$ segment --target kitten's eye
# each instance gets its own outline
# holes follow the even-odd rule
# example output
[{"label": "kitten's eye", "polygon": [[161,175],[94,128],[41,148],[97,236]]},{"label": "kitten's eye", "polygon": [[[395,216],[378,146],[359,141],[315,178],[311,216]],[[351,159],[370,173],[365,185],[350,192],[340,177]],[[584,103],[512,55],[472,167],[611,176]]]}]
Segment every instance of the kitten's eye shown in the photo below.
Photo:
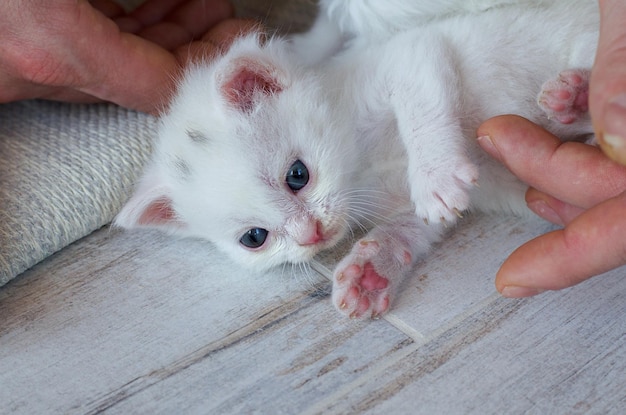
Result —
[{"label": "kitten's eye", "polygon": [[264,243],[268,235],[268,231],[264,229],[260,228],[255,228],[247,231],[240,239],[240,243],[245,246],[252,249],[261,247]]},{"label": "kitten's eye", "polygon": [[289,169],[286,176],[286,182],[289,187],[292,191],[297,192],[306,186],[309,180],[309,173],[307,168],[301,160],[296,160],[293,164]]}]

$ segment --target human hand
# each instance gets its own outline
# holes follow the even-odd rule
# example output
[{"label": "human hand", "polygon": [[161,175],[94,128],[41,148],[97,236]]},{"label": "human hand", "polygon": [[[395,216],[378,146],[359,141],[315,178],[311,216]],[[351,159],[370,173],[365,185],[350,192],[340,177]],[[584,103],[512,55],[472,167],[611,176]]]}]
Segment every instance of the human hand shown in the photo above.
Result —
[{"label": "human hand", "polygon": [[130,108],[155,114],[164,108],[169,99],[181,70],[190,59],[211,55],[217,52],[236,36],[252,27],[252,22],[229,19],[233,9],[227,0],[196,1],[192,0],[149,0],[129,15],[112,0],[57,0],[52,2],[45,0],[5,0],[0,3],[0,102],[37,98],[74,102],[91,102],[108,101]]},{"label": "human hand", "polygon": [[626,164],[626,24],[626,3],[622,0],[599,0],[601,19],[600,38],[594,66],[591,77],[589,102],[592,119],[599,143],[607,155],[622,164]]},{"label": "human hand", "polygon": [[[526,195],[528,207],[542,217],[565,228],[541,236],[521,246],[504,262],[496,277],[496,288],[504,295],[510,297],[527,297],[543,291],[569,287],[593,276],[626,264],[626,192],[626,168],[610,161],[597,148],[578,143],[562,143],[554,136],[537,126],[518,117],[504,116],[489,120],[479,128],[478,135],[489,137],[478,140],[484,149],[502,162],[516,175],[531,186]],[[608,156],[622,164],[626,164],[626,26],[622,25],[626,18],[626,3],[619,0],[599,0],[601,23],[599,43],[591,78],[589,103],[594,128],[601,147]]]},{"label": "human hand", "polygon": [[503,116],[490,119],[478,129],[479,144],[490,154],[508,167],[515,175],[531,186],[526,195],[526,201],[530,209],[545,219],[565,227],[540,236],[521,246],[506,259],[496,276],[496,288],[506,297],[524,297],[534,295],[546,290],[555,290],[571,286],[591,277],[626,264],[626,168],[608,159],[598,148],[581,143],[571,142],[562,143],[559,139],[535,124],[517,116]]}]

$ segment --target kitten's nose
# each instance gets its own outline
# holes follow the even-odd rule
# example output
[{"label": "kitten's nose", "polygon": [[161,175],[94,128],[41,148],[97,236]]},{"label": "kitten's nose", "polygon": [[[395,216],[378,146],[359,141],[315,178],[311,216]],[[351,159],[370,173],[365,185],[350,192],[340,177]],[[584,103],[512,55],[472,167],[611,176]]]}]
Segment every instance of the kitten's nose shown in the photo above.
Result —
[{"label": "kitten's nose", "polygon": [[299,245],[304,246],[313,245],[318,243],[324,239],[322,224],[319,220],[315,220],[314,222],[310,223],[300,236],[297,241]]}]

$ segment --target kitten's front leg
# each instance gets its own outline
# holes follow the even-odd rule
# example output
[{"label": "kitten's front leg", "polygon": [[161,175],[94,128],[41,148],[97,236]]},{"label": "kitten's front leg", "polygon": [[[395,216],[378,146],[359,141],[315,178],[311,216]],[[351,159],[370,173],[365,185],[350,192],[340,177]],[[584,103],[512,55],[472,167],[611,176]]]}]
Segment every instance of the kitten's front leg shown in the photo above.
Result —
[{"label": "kitten's front leg", "polygon": [[427,226],[411,213],[397,218],[391,223],[376,227],[354,245],[351,251],[337,266],[333,276],[333,284],[332,301],[338,310],[351,318],[371,317],[375,318],[388,311],[394,294],[402,280],[418,258],[428,252],[430,246],[440,238],[440,231],[437,226]]},{"label": "kitten's front leg", "polygon": [[[458,119],[453,112],[448,111],[443,107],[420,113],[427,105],[413,107],[409,105],[396,109],[397,122],[400,136],[405,145],[408,160],[407,169],[408,183],[416,214],[428,223],[454,223],[469,206],[470,201],[469,190],[478,184],[478,168],[467,156],[464,144],[465,139]],[[432,117],[434,111],[439,111],[436,117]]]},{"label": "kitten's front leg", "polygon": [[467,142],[462,128],[463,108],[461,77],[456,72],[454,50],[449,50],[444,40],[434,37],[430,39],[421,39],[408,38],[409,43],[394,45],[396,50],[407,50],[400,65],[412,70],[396,70],[388,68],[389,74],[385,79],[390,80],[389,103],[396,118],[399,136],[406,149],[408,161],[408,183],[416,214],[428,223],[453,222],[469,207],[469,191],[478,182],[478,169],[468,156],[466,149]]},{"label": "kitten's front leg", "polygon": [[[458,218],[462,218],[462,212],[469,208],[470,202],[470,189],[478,185],[478,169],[465,154],[465,149],[452,146],[446,151],[442,148],[430,148],[424,144],[413,145],[417,138],[413,143],[409,142],[407,147],[424,154],[415,154],[409,158],[407,173],[412,199],[415,205],[415,213],[427,223],[454,223]],[[448,134],[462,138],[462,132],[451,130]],[[427,140],[436,139],[437,135],[424,137]]]}]

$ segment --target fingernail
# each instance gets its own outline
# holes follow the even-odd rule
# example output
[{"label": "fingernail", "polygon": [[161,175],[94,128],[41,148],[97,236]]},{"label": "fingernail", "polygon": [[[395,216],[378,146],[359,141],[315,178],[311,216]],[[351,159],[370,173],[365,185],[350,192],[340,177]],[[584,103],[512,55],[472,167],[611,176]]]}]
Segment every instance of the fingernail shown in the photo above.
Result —
[{"label": "fingernail", "polygon": [[609,157],[621,164],[626,164],[626,138],[623,137],[626,133],[626,94],[620,94],[609,101],[606,108],[604,124],[604,131],[599,141],[602,148]]},{"label": "fingernail", "polygon": [[626,140],[620,136],[611,134],[605,133],[600,141],[601,147],[606,154],[612,159],[617,162],[621,164],[626,164]]},{"label": "fingernail", "polygon": [[477,138],[477,140],[482,149],[488,153],[488,154],[497,159],[500,160],[502,159],[500,152],[494,144],[492,139],[488,136],[481,136]]},{"label": "fingernail", "polygon": [[541,289],[535,288],[516,286],[507,286],[502,289],[501,294],[503,297],[510,298],[522,298],[534,296],[546,291]]},{"label": "fingernail", "polygon": [[538,201],[529,202],[528,207],[536,214],[542,218],[548,221],[558,225],[564,226],[564,223],[560,216],[543,200],[536,200]]}]

